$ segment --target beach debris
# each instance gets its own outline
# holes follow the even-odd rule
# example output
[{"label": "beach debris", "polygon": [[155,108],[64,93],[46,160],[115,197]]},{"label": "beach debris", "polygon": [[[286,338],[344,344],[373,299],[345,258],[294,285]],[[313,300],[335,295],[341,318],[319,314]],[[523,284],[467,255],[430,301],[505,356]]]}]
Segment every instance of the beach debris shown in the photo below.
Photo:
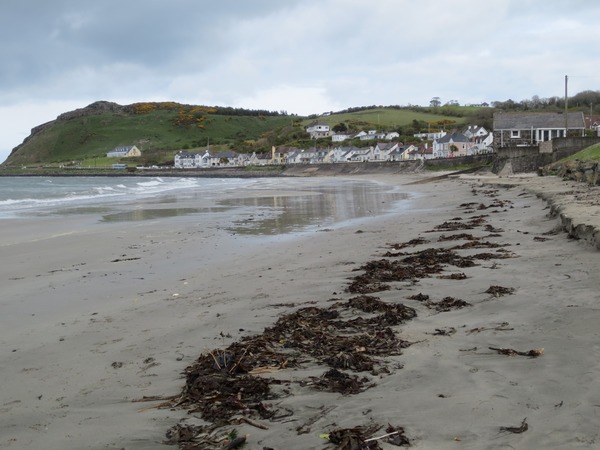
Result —
[{"label": "beach debris", "polygon": [[327,438],[331,443],[335,444],[334,450],[380,450],[379,441],[387,443],[396,446],[410,446],[410,440],[406,437],[404,428],[388,425],[383,435],[373,437],[369,437],[378,431],[382,426],[375,424],[360,426],[352,428],[337,429],[322,436]]},{"label": "beach debris", "polygon": [[442,242],[454,240],[467,240],[471,241],[480,239],[469,233],[460,233],[452,235],[447,235],[443,234],[438,237],[438,242]]},{"label": "beach debris", "polygon": [[142,258],[138,257],[125,257],[128,255],[122,255],[122,257],[109,261],[113,263],[119,262],[130,261],[139,260]]},{"label": "beach debris", "polygon": [[[313,389],[352,395],[376,385],[369,377],[349,374],[342,371],[369,372],[375,375],[391,373],[386,362],[388,357],[398,355],[412,343],[399,338],[391,326],[400,324],[415,317],[415,310],[399,303],[386,303],[375,297],[362,295],[344,302],[338,301],[326,308],[308,306],[282,316],[271,327],[265,328],[262,334],[244,337],[224,348],[206,352],[185,369],[186,385],[180,395],[163,400],[159,407],[183,407],[196,414],[205,421],[222,427],[243,422],[259,428],[268,427],[259,420],[275,421],[294,413],[290,410],[283,411],[268,402],[289,394],[289,384],[294,383]],[[300,367],[306,363],[330,366],[322,376],[290,381],[268,378],[269,374],[291,367]],[[178,445],[182,448],[205,448],[195,446],[197,442],[210,442],[215,437],[205,437],[207,429],[182,428],[169,431],[172,439],[186,439],[195,434],[193,447]],[[304,432],[309,425],[305,424],[300,431]]]},{"label": "beach debris", "polygon": [[326,406],[322,405],[318,408],[320,412],[312,416],[303,424],[297,427],[296,431],[298,435],[309,433],[311,432],[311,426],[319,420],[326,416],[331,411],[337,407],[334,405]]},{"label": "beach debris", "polygon": [[233,450],[242,447],[246,443],[248,435],[241,436],[237,436],[237,431],[233,430],[228,436],[228,438],[223,448],[225,450]]},{"label": "beach debris", "polygon": [[501,426],[500,429],[501,432],[508,432],[518,434],[522,433],[528,430],[529,427],[527,422],[527,418],[524,418],[521,423],[520,426],[516,427],[512,427],[512,426],[507,427]]},{"label": "beach debris", "polygon": [[[167,430],[166,435],[166,439],[163,443],[169,445],[178,445],[180,449],[184,450],[203,449],[212,448],[217,449],[230,449],[239,448],[243,443],[238,440],[237,447],[233,447],[229,446],[238,439],[237,430],[233,429],[226,434],[220,425],[195,425],[178,423]],[[247,438],[247,434],[243,438],[244,442]]]},{"label": "beach debris", "polygon": [[450,248],[450,250],[460,250],[464,249],[483,248],[496,248],[505,247],[510,244],[500,244],[487,241],[475,240],[470,241]]},{"label": "beach debris", "polygon": [[456,333],[456,329],[453,327],[449,327],[445,328],[436,328],[433,334],[435,336],[450,336]]},{"label": "beach debris", "polygon": [[407,247],[416,247],[414,246],[425,244],[430,242],[424,238],[420,237],[418,238],[412,239],[406,242],[401,243],[389,244],[387,245],[391,248],[395,250],[399,250],[403,249]]},{"label": "beach debris", "polygon": [[382,440],[387,443],[397,446],[411,446],[410,440],[406,437],[404,428],[399,426],[393,426],[389,424],[385,430],[386,434],[384,435],[371,438],[367,439],[366,442],[369,442],[373,440]]},{"label": "beach debris", "polygon": [[[166,433],[168,441],[183,450],[206,448],[236,449],[247,443],[248,436],[226,435],[225,428],[243,424],[266,430],[270,423],[293,420],[294,410],[280,406],[277,400],[294,394],[292,386],[347,395],[359,394],[375,385],[376,376],[382,377],[404,366],[392,358],[414,343],[400,338],[397,327],[417,316],[415,309],[398,302],[385,302],[371,293],[392,290],[392,282],[414,285],[421,279],[433,277],[461,280],[468,277],[464,272],[443,273],[451,268],[468,268],[480,265],[481,260],[510,258],[516,256],[501,244],[486,239],[499,236],[503,230],[495,228],[486,221],[487,215],[478,215],[467,218],[455,217],[435,227],[431,232],[461,231],[478,228],[493,234],[481,238],[466,232],[441,234],[437,242],[465,240],[451,248],[426,248],[415,251],[414,247],[430,243],[427,239],[420,237],[404,242],[387,244],[388,252],[380,259],[369,261],[356,269],[360,273],[349,279],[345,293],[358,294],[348,300],[330,299],[326,307],[318,307],[318,301],[306,302],[300,301],[279,306],[299,309],[279,317],[275,323],[258,334],[245,336],[227,346],[206,351],[184,370],[185,385],[180,394],[172,397],[146,398],[140,401],[161,401],[161,408],[184,408],[204,421],[206,425],[192,425],[181,422]],[[374,436],[383,426],[372,423],[364,426],[334,430],[326,435],[336,450],[380,449],[383,443],[399,446],[411,445],[402,428],[389,425],[384,434]],[[463,300],[448,296],[439,301],[432,301],[429,295],[421,293],[408,297],[439,313],[473,305]],[[298,435],[311,432],[311,426],[328,415],[337,405],[318,407],[318,412],[296,428]],[[325,366],[321,376],[271,378],[291,368],[312,368]],[[542,348],[523,352],[506,348],[488,347],[502,355],[537,357],[544,353]],[[510,204],[494,200],[489,206],[479,202],[460,205],[473,211],[505,207]],[[497,296],[511,294],[515,289],[491,285],[487,293]],[[494,326],[469,329],[468,334],[491,330],[509,330],[507,322]],[[456,333],[455,327],[439,327],[432,334],[438,336],[450,336]],[[497,251],[464,255],[459,251],[483,248]],[[504,432],[527,426],[525,419],[520,427],[503,427]],[[150,358],[143,363],[150,367],[156,363]],[[221,338],[233,336],[221,333]],[[462,351],[477,351],[474,347]]]},{"label": "beach debris", "polygon": [[484,230],[487,232],[492,233],[503,233],[504,231],[504,230],[500,228],[496,228],[489,224],[487,224],[484,226]]},{"label": "beach debris", "polygon": [[509,356],[524,356],[532,358],[536,358],[542,356],[544,353],[544,348],[539,348],[533,349],[526,351],[518,351],[511,348],[504,348],[488,347],[489,349],[497,352],[497,353]]},{"label": "beach debris", "polygon": [[319,377],[311,377],[312,382],[311,387],[321,390],[325,390],[331,392],[337,392],[344,395],[357,394],[371,387],[375,384],[370,382],[369,378],[364,377],[359,378],[355,375],[351,376],[334,368],[332,368]]},{"label": "beach debris", "polygon": [[511,327],[509,327],[509,322],[503,322],[498,325],[494,327],[479,327],[473,328],[467,331],[467,334],[472,334],[490,330],[499,331],[511,331],[515,329]]},{"label": "beach debris", "polygon": [[471,304],[463,300],[448,296],[437,302],[429,301],[424,304],[430,309],[434,309],[438,312],[447,312],[452,310],[459,309],[469,306],[473,306]]},{"label": "beach debris", "polygon": [[359,426],[352,428],[342,428],[331,431],[327,436],[329,441],[335,445],[334,450],[377,450],[382,449],[376,440],[368,443],[365,441],[380,429],[382,425],[372,424],[365,426]]},{"label": "beach debris", "polygon": [[459,280],[463,280],[467,278],[466,274],[465,274],[461,272],[457,272],[459,273],[454,273],[447,275],[441,275],[436,278],[442,279]]},{"label": "beach debris", "polygon": [[484,292],[490,294],[491,294],[495,297],[501,297],[499,296],[509,295],[514,293],[515,289],[511,287],[504,287],[496,285],[492,285]]}]

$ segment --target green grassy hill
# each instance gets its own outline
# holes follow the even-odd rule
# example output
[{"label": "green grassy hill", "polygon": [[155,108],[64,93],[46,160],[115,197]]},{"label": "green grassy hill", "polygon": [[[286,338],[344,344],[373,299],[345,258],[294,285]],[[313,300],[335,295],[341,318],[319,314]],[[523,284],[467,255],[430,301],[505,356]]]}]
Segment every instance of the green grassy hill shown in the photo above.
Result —
[{"label": "green grassy hill", "polygon": [[[430,113],[408,108],[377,107],[355,112],[337,113],[312,119],[333,126],[340,123],[345,123],[356,128],[361,129],[368,127],[379,129],[383,127],[393,129],[410,125],[414,121],[420,122],[422,126],[428,124],[434,127],[441,122],[446,122],[446,125],[463,125],[465,117],[472,112],[472,108],[462,107],[457,107],[453,108],[453,115],[446,114],[450,109],[440,110],[439,114]],[[312,120],[306,120],[305,123],[310,123]]]},{"label": "green grassy hill", "polygon": [[77,162],[88,165],[113,163],[118,161],[106,158],[106,153],[115,147],[125,145],[135,145],[142,150],[143,156],[131,162],[135,164],[162,164],[172,162],[174,154],[180,150],[203,149],[209,144],[211,149],[232,149],[239,152],[261,152],[270,150],[272,145],[315,145],[306,137],[305,126],[316,120],[333,126],[343,122],[352,130],[373,129],[389,131],[405,128],[412,132],[415,126],[426,127],[444,122],[448,126],[463,126],[464,117],[458,117],[461,112],[450,115],[426,113],[405,108],[381,107],[311,118],[283,115],[269,112],[179,104],[170,102],[156,103],[140,103],[124,106],[106,102],[96,102],[84,108],[63,114],[53,121],[36,127],[25,141],[14,149],[4,165],[9,166],[36,165],[54,165]]},{"label": "green grassy hill", "polygon": [[600,161],[600,144],[597,144],[586,148],[570,156],[563,159],[562,161],[578,160],[583,161]]}]

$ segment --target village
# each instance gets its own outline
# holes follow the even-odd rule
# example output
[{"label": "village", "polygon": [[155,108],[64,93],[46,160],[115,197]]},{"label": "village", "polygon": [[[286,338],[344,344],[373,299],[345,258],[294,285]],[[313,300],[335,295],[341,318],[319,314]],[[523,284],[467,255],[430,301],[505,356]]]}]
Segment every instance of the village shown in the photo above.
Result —
[{"label": "village", "polygon": [[[204,150],[192,152],[181,150],[174,155],[173,167],[177,169],[198,169],[214,167],[234,167],[280,165],[373,162],[389,162],[451,158],[494,153],[503,148],[518,147],[540,147],[556,138],[592,136],[600,135],[600,121],[591,116],[586,116],[581,112],[551,113],[494,113],[493,130],[477,125],[469,125],[460,130],[439,131],[414,134],[415,143],[398,143],[399,134],[393,131],[389,132],[370,130],[353,133],[336,133],[325,123],[315,122],[304,128],[316,145],[306,149],[287,147],[272,147],[270,152],[260,153],[239,153],[232,150],[215,152],[208,147]],[[142,152],[135,146],[120,146],[107,153],[108,157],[122,158],[140,156]],[[343,145],[345,141],[357,141],[368,141],[367,146]],[[112,168],[120,168],[126,164],[114,164]]]}]

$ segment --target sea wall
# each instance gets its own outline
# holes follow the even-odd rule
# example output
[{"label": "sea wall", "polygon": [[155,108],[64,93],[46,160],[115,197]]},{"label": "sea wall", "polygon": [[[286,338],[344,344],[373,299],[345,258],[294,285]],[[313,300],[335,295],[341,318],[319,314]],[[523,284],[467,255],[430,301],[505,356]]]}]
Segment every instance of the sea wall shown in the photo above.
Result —
[{"label": "sea wall", "polygon": [[600,186],[600,163],[596,161],[583,161],[576,160],[572,161],[558,162],[540,168],[538,172],[541,176],[548,175],[555,175],[562,178],[586,183],[590,185]]},{"label": "sea wall", "polygon": [[542,167],[552,164],[583,149],[595,144],[600,143],[600,137],[570,137],[566,138],[556,138],[551,141],[541,143],[535,146],[503,147],[496,149],[497,158],[493,165],[492,172],[499,174],[504,174],[534,172],[540,171]]}]

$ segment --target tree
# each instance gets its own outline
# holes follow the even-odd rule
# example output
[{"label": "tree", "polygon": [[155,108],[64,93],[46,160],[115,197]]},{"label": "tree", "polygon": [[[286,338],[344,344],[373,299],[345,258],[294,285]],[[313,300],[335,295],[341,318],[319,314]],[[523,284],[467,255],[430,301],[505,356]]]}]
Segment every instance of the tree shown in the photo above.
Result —
[{"label": "tree", "polygon": [[441,101],[439,97],[435,96],[437,97],[433,97],[430,102],[430,106],[435,108],[440,106],[441,105]]},{"label": "tree", "polygon": [[332,131],[336,132],[337,133],[341,133],[347,131],[347,129],[348,129],[346,124],[342,122],[332,127]]}]

